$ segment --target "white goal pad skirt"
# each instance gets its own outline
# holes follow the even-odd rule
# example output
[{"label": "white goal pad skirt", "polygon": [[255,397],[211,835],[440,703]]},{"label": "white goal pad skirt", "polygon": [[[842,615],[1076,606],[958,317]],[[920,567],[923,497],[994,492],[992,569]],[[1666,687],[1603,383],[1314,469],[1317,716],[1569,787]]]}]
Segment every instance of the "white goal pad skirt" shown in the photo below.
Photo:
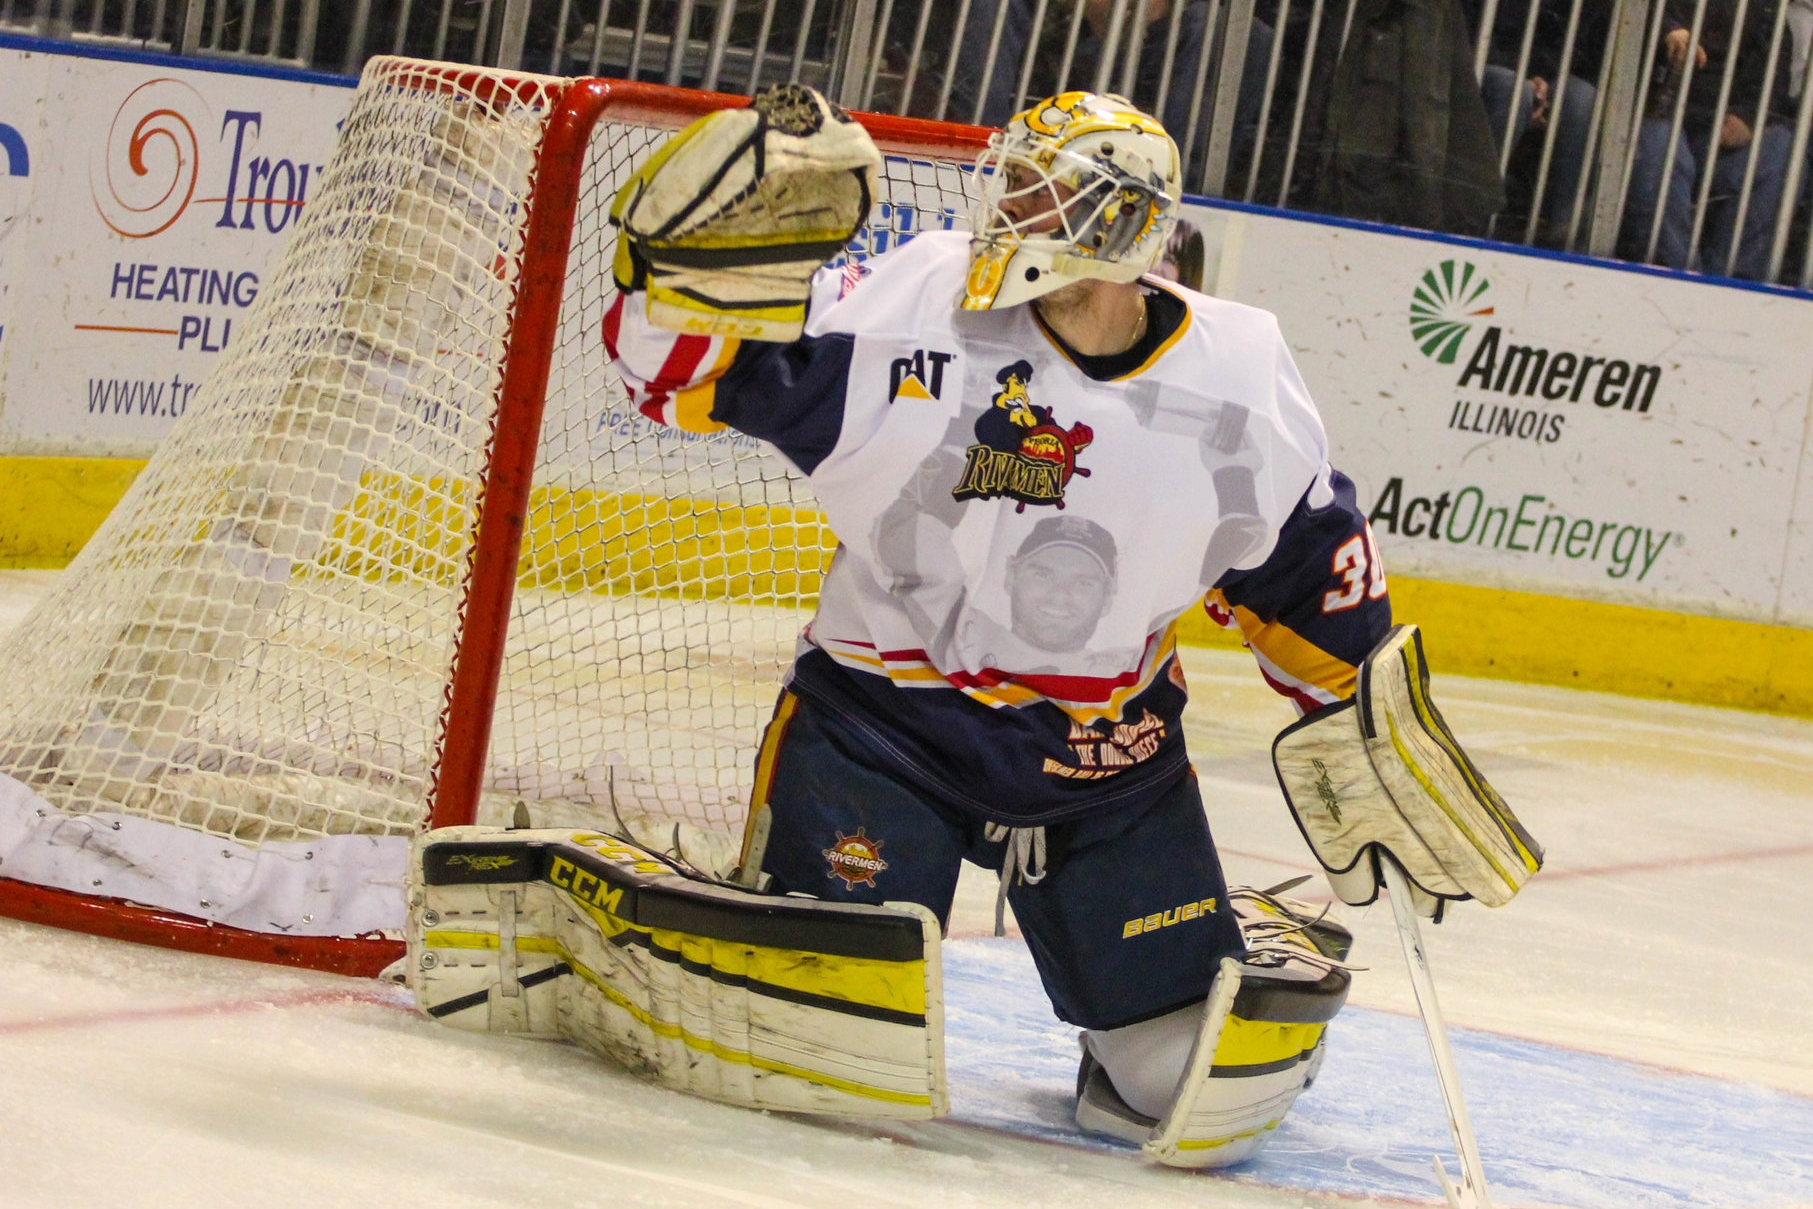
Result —
[{"label": "white goal pad skirt", "polygon": [[90,896],[118,899],[256,932],[328,937],[400,932],[403,926],[403,884],[410,840],[400,836],[334,835],[303,842],[269,842],[255,847],[186,827],[116,812],[73,814],[60,811],[17,780],[0,773],[0,876]]},{"label": "white goal pad skirt", "polygon": [[857,905],[752,893],[678,874],[670,862],[600,832],[458,827],[432,831],[417,841],[410,867],[407,978],[424,1013],[454,1027],[571,1040],[661,1085],[745,1107],[869,1117],[929,1118],[946,1112],[939,922],[918,904]]}]

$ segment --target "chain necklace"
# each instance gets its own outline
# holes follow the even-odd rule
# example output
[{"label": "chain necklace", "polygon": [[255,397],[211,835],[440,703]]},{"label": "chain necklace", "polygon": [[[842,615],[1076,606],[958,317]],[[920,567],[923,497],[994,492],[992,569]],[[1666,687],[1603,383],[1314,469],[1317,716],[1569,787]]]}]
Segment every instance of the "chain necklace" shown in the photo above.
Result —
[{"label": "chain necklace", "polygon": [[1140,298],[1140,311],[1132,338],[1128,343],[1124,351],[1129,350],[1136,346],[1146,333],[1148,323],[1149,307],[1146,297],[1142,294]]}]

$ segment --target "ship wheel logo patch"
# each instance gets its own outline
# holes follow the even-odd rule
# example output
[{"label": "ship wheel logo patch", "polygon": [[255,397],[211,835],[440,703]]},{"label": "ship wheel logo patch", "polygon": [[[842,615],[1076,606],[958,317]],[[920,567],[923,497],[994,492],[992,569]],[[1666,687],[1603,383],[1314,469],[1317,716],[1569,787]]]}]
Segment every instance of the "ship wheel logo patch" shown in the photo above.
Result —
[{"label": "ship wheel logo patch", "polygon": [[1074,476],[1089,476],[1090,470],[1077,465],[1077,455],[1094,441],[1091,427],[1080,422],[1063,429],[1053,417],[1051,409],[1034,403],[1028,389],[1034,370],[1029,362],[1022,360],[1000,370],[995,377],[1002,388],[975,423],[977,443],[968,447],[963,475],[951,494],[959,501],[1005,497],[1016,501],[1016,512],[1023,512],[1028,504],[1065,508],[1064,491]]},{"label": "ship wheel logo patch", "polygon": [[889,863],[879,855],[885,841],[870,839],[860,826],[855,836],[846,836],[839,829],[834,846],[821,850],[831,867],[827,878],[841,878],[852,891],[857,885],[875,886],[875,877],[889,867]]}]

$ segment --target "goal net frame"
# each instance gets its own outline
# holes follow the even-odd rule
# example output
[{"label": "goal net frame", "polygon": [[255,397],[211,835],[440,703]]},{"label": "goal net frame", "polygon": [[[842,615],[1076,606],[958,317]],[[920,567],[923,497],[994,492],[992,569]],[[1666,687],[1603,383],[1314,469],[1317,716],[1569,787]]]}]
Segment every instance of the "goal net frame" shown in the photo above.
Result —
[{"label": "goal net frame", "polygon": [[[361,85],[441,90],[481,106],[540,106],[546,110],[521,206],[526,215],[515,254],[518,269],[508,301],[507,328],[473,526],[462,547],[467,569],[460,586],[452,657],[436,750],[419,754],[431,764],[425,828],[477,822],[536,476],[537,458],[581,205],[605,209],[610,195],[581,197],[593,136],[603,122],[670,131],[716,109],[747,106],[749,98],[636,82],[593,78],[565,79],[384,57],[368,64]],[[361,975],[374,974],[402,954],[403,944],[394,934],[307,936],[252,930],[158,906],[17,879],[0,867],[0,916],[163,947]],[[875,114],[855,114],[885,155],[965,167],[986,144],[991,131],[976,127]],[[237,362],[225,357],[210,376],[230,375]]]}]

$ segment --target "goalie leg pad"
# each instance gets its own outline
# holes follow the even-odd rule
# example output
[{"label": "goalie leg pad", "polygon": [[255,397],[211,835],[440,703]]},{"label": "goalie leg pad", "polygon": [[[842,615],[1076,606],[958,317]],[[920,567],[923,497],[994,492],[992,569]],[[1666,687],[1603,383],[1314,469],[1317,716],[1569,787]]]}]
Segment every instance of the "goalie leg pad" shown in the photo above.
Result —
[{"label": "goalie leg pad", "polygon": [[1356,696],[1308,715],[1279,734],[1272,753],[1278,779],[1298,824],[1337,893],[1348,904],[1361,905],[1377,899],[1379,853],[1389,853],[1405,871],[1415,892],[1447,900],[1474,898],[1492,907],[1509,901],[1542,864],[1542,850],[1463,751],[1430,696],[1428,671],[1418,630],[1413,626],[1395,626],[1362,664]]},{"label": "goalie leg pad", "polygon": [[873,906],[765,896],[683,877],[642,849],[597,833],[465,827],[429,832],[414,845],[409,881],[408,980],[424,1013],[459,1028],[569,1039],[662,1085],[733,1104],[784,1111],[926,1119],[946,1112],[938,921],[916,904]]},{"label": "goalie leg pad", "polygon": [[1343,1005],[1351,980],[1342,962],[1352,938],[1343,927],[1323,920],[1306,906],[1270,893],[1237,888],[1229,892],[1249,947],[1244,962],[1225,957],[1206,1002],[1125,1028],[1085,1033],[1076,1118],[1081,1127],[1138,1143],[1149,1157],[1166,1165],[1189,1168],[1229,1166],[1251,1157],[1275,1131],[1319,1066],[1326,1027]]}]

